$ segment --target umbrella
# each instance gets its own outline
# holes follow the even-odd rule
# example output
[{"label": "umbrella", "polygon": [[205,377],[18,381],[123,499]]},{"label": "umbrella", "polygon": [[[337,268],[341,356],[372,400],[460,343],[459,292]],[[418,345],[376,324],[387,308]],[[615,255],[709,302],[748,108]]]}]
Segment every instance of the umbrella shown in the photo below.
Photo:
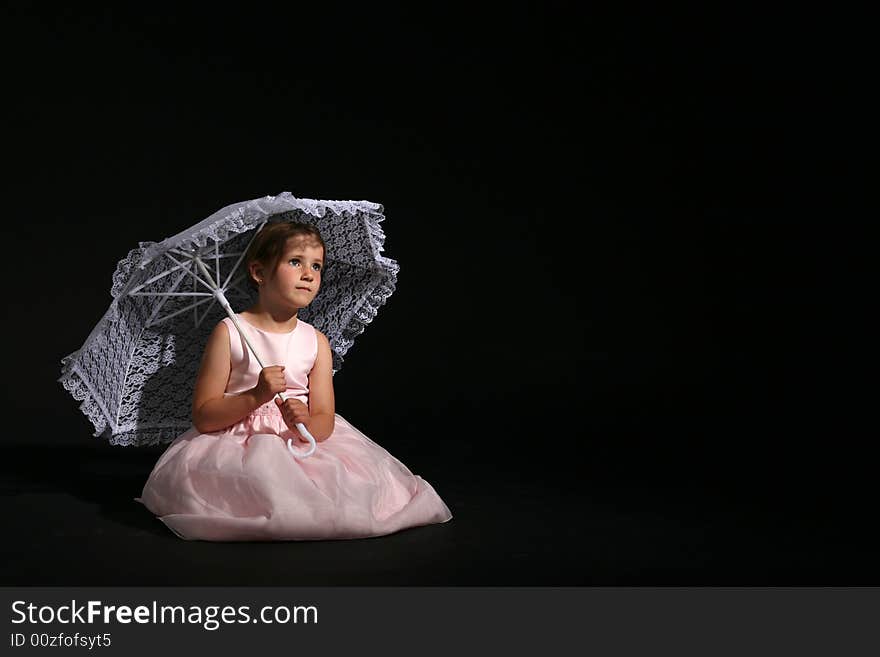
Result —
[{"label": "umbrella", "polygon": [[[118,263],[113,278],[110,306],[79,349],[62,359],[61,383],[80,404],[80,409],[94,425],[96,435],[116,445],[142,445],[168,443],[191,426],[192,389],[208,334],[224,315],[229,315],[261,365],[265,365],[242,332],[231,306],[245,307],[255,302],[257,294],[246,285],[245,252],[256,233],[269,221],[295,221],[316,225],[327,245],[321,291],[308,307],[300,309],[297,316],[327,334],[332,352],[334,376],[341,367],[344,356],[395,289],[399,265],[382,254],[385,237],[379,223],[385,220],[383,205],[366,201],[334,201],[296,198],[288,192],[228,205],[191,227],[160,242],[142,242]],[[317,445],[302,423],[296,426],[311,444],[305,453],[297,452],[288,439],[288,448],[297,456],[309,456]]]}]

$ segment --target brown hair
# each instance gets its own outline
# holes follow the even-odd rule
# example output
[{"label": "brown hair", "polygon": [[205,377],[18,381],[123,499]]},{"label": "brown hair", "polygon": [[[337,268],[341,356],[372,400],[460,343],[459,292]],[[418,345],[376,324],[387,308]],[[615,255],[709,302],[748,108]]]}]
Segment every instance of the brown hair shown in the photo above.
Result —
[{"label": "brown hair", "polygon": [[258,290],[259,286],[250,274],[250,263],[257,261],[273,273],[282,255],[289,238],[294,237],[301,237],[311,242],[319,244],[323,248],[326,260],[326,247],[318,229],[313,225],[292,221],[276,221],[265,224],[256,235],[247,250],[244,260],[248,285],[254,290]]}]

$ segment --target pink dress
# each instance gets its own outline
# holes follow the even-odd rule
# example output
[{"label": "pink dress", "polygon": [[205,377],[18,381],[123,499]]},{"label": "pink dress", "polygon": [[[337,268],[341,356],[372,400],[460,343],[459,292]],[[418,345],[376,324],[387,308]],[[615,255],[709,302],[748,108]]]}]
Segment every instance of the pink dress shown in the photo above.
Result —
[{"label": "pink dress", "polygon": [[[299,460],[288,451],[286,438],[295,438],[293,446],[302,452],[310,445],[287,427],[273,399],[238,422],[220,431],[202,435],[194,426],[173,441],[155,465],[138,500],[180,537],[186,540],[243,541],[346,539],[385,535],[410,527],[447,522],[453,515],[429,483],[411,472],[406,466],[336,413],[334,432],[311,456]],[[313,326],[299,319],[290,334],[269,333],[248,323],[239,314],[238,321],[266,365],[284,364],[287,381],[286,398],[294,397],[308,404],[308,376],[317,358],[318,338]],[[224,318],[230,336],[231,372],[225,395],[238,394],[255,386],[261,368],[229,318]]]}]

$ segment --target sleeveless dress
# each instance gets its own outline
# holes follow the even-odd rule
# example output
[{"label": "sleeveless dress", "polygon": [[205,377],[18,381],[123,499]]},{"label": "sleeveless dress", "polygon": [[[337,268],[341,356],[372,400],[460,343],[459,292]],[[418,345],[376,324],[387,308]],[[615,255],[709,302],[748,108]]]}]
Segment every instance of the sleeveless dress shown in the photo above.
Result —
[{"label": "sleeveless dress", "polygon": [[[202,434],[193,426],[174,440],[156,463],[138,500],[178,536],[184,540],[247,541],[346,539],[385,535],[410,527],[447,522],[453,515],[429,483],[411,472],[406,466],[336,413],[333,433],[308,457],[299,460],[287,449],[287,438],[294,438],[294,447],[303,452],[310,444],[286,426],[276,402],[272,399],[238,422],[218,432]],[[284,364],[287,387],[285,398],[295,397],[308,405],[308,375],[317,359],[318,341],[315,327],[299,319],[293,331],[283,334],[267,332],[250,324],[238,314],[239,324],[267,366]],[[225,396],[239,394],[256,386],[261,368],[229,317],[224,319],[230,336],[231,370]]]}]

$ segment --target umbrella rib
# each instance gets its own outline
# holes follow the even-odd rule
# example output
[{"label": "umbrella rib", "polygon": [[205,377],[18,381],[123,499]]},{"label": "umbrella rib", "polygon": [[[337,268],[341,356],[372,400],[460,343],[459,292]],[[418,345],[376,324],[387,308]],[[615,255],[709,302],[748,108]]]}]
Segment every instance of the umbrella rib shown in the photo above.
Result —
[{"label": "umbrella rib", "polygon": [[[196,274],[195,270],[187,268],[187,271],[190,273],[207,288],[213,291],[213,287]],[[164,254],[174,262],[182,267],[187,267],[182,263],[180,263],[167,253]]]},{"label": "umbrella rib", "polygon": [[[195,292],[198,288],[198,280],[199,278],[196,272],[196,267],[192,267],[190,270],[193,275],[192,283],[193,289],[192,291]],[[193,313],[193,317],[194,323],[197,319],[198,315],[198,311],[197,306],[193,305],[192,307]],[[194,257],[192,262],[195,262]]]},{"label": "umbrella rib", "polygon": [[173,317],[203,304],[211,301],[211,298],[205,298],[201,300],[178,310],[153,322],[151,326],[154,326],[169,319]]},{"label": "umbrella rib", "polygon": [[[214,243],[215,267],[215,280],[220,281],[220,265],[219,240],[215,239]],[[196,325],[198,327],[213,307],[213,302],[206,309],[201,318],[197,320]]]},{"label": "umbrella rib", "polygon": [[[215,275],[215,281],[220,281],[219,243],[219,240],[215,239],[214,244]],[[201,317],[198,317],[198,313],[196,311],[195,325],[197,328],[201,326],[201,324],[213,307],[213,302],[205,308],[205,309]]]},{"label": "umbrella rib", "polygon": [[[178,255],[188,258],[192,258],[194,254],[190,252],[183,251],[179,249],[175,248],[173,248],[168,250],[168,252],[177,254]],[[196,253],[198,253],[197,250]]]},{"label": "umbrella rib", "polygon": [[[196,327],[199,327],[203,320],[208,314],[213,306],[213,301],[217,301],[215,296],[212,302],[205,310],[201,318],[197,319],[196,323]],[[241,274],[229,284],[237,290],[242,291],[237,285],[238,281],[242,280],[245,275]]]},{"label": "umbrella rib", "polygon": [[235,264],[230,271],[222,286],[222,289],[226,289],[234,273],[240,264],[251,244],[259,232],[268,221],[263,221],[255,230],[248,243],[247,247],[244,248]]},{"label": "umbrella rib", "polygon": [[136,293],[128,293],[132,296],[157,296],[161,297],[174,296],[213,296],[213,294],[205,292],[138,292]]},{"label": "umbrella rib", "polygon": [[[201,258],[201,254],[197,250],[192,259],[194,264],[200,268],[207,279],[212,288],[216,290],[217,283],[212,278],[207,268]],[[205,310],[200,319],[197,307],[193,307],[193,318],[195,327],[199,327],[207,312],[213,304],[213,301]],[[195,287],[195,279],[194,281],[194,289]],[[193,270],[195,273],[195,268]]]},{"label": "umbrella rib", "polygon": [[[229,252],[219,254],[219,258],[223,259],[224,258],[236,257],[242,255],[242,252]],[[194,254],[181,251],[176,249],[172,249],[168,251],[182,256],[188,258],[192,258]],[[208,256],[212,258],[216,256],[214,256]],[[196,255],[204,255],[202,254],[195,254]]]},{"label": "umbrella rib", "polygon": [[179,265],[166,270],[161,273],[140,284],[128,292],[131,294],[138,291],[147,285],[168,275],[181,268]]},{"label": "umbrella rib", "polygon": [[[242,251],[238,253],[223,254],[223,257],[231,257],[236,255],[240,257],[232,268],[225,282],[219,289],[225,291],[229,285],[236,285],[244,276],[240,274],[232,283],[229,282],[247,251],[247,247]],[[195,326],[200,327],[205,318],[210,312],[216,299],[216,295],[212,294],[213,298],[200,317],[196,305],[191,306],[194,311]],[[215,239],[214,246],[215,273],[216,285],[220,280],[220,265],[219,240]],[[197,251],[193,254],[186,253],[176,249],[171,249],[171,252],[191,258],[194,263],[202,254],[207,255],[208,249],[201,253]],[[206,283],[195,272],[195,268],[190,270],[197,279],[213,290],[213,286]],[[257,229],[248,244],[248,247],[259,231],[266,222],[263,222]],[[207,296],[207,293],[192,293],[192,296]],[[169,256],[170,259],[175,260]]]},{"label": "umbrella rib", "polygon": [[214,302],[216,302],[216,296],[212,294],[212,299],[211,303],[207,305],[200,318],[198,315],[198,310],[194,310],[195,321],[195,325],[197,328],[201,326],[201,324],[213,307]]},{"label": "umbrella rib", "polygon": [[[153,320],[159,313],[164,306],[168,299],[168,297],[164,298],[157,304],[150,317],[147,321],[145,326],[151,326]],[[183,279],[185,278],[187,271],[184,269],[173,283],[169,291],[175,291]]]}]

